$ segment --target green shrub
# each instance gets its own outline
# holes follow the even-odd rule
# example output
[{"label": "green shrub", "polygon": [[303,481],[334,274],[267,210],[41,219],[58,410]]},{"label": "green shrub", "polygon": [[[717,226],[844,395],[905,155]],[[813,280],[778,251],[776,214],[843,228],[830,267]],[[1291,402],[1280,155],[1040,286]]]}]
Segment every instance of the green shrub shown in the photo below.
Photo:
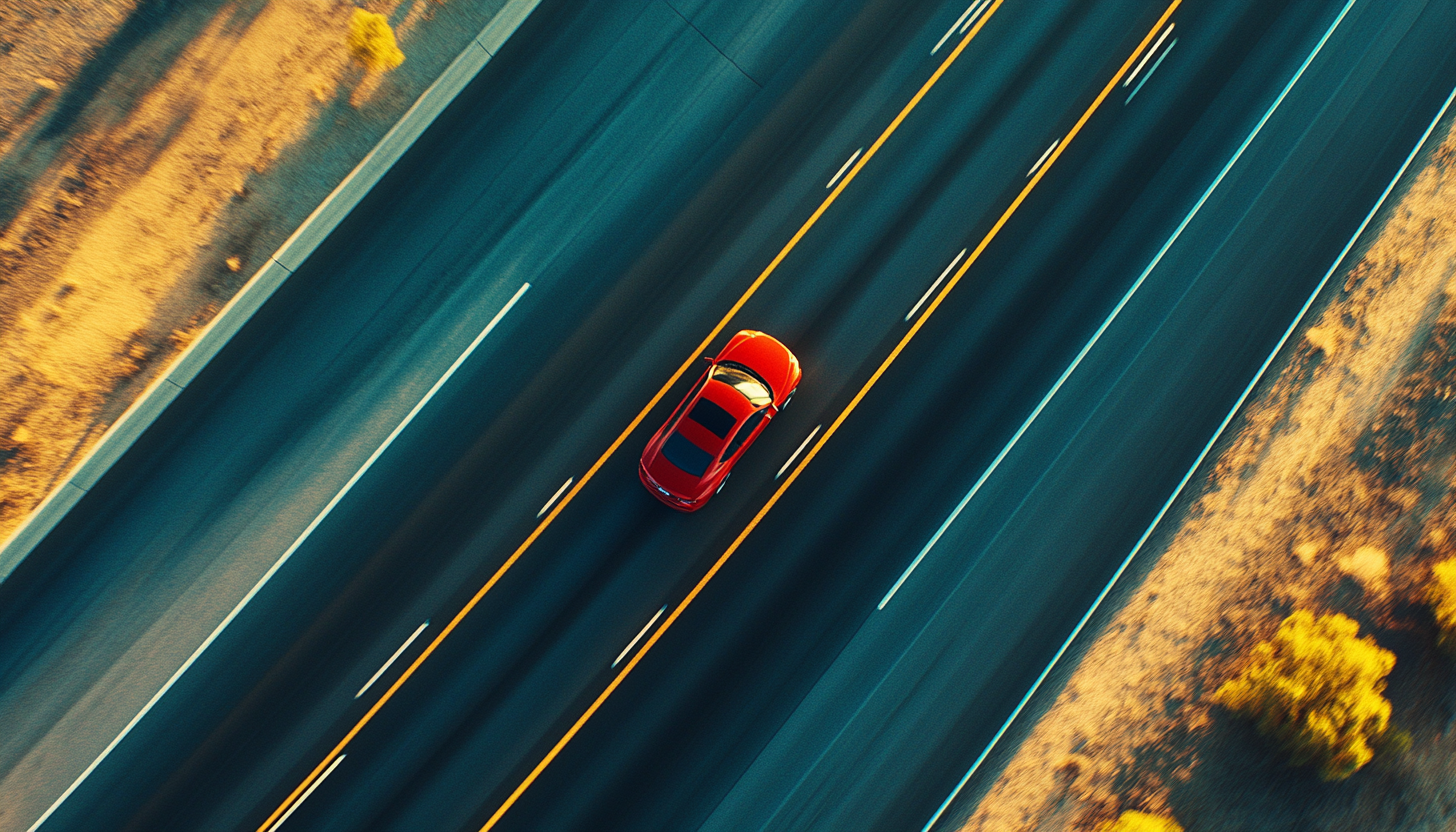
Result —
[{"label": "green shrub", "polygon": [[1427,598],[1439,626],[1439,634],[1438,641],[1441,647],[1449,652],[1456,652],[1456,557],[1435,564],[1432,569],[1432,579],[1427,589]]},{"label": "green shrub", "polygon": [[1117,819],[1105,822],[1097,828],[1097,832],[1183,832],[1182,827],[1173,820],[1137,811],[1125,811]]},{"label": "green shrub", "polygon": [[353,12],[349,25],[347,44],[353,58],[371,72],[387,71],[398,67],[406,58],[397,45],[394,34],[384,15],[356,8]]},{"label": "green shrub", "polygon": [[1283,621],[1273,640],[1256,645],[1243,672],[1218,688],[1213,700],[1254,721],[1259,732],[1273,739],[1289,754],[1294,765],[1316,765],[1323,780],[1344,779],[1367,763],[1373,755],[1372,744],[1380,741],[1387,729],[1392,705],[1383,695],[1387,677],[1396,662],[1394,654],[1380,647],[1372,637],[1359,638],[1357,622],[1340,614],[1316,616],[1306,610],[1298,610]]}]

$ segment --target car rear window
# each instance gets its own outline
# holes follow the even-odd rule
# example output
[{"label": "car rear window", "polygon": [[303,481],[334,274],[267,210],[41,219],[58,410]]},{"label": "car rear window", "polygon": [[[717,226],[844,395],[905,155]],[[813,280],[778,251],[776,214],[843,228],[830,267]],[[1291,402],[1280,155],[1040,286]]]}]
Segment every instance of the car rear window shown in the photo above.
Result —
[{"label": "car rear window", "polygon": [[703,450],[675,430],[662,446],[662,454],[669,462],[694,477],[701,477],[712,461],[712,455]]},{"label": "car rear window", "polygon": [[726,409],[703,397],[694,407],[689,415],[690,418],[720,438],[726,438],[735,425],[737,421]]}]

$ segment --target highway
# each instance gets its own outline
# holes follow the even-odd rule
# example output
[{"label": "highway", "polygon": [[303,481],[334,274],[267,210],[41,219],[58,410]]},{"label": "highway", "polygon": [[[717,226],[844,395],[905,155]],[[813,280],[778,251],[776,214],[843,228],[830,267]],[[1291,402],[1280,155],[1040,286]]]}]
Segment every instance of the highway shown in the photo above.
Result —
[{"label": "highway", "polygon": [[[0,829],[66,829],[481,829],[734,829],[920,829],[937,811],[1162,507],[1456,84],[1456,7],[1413,0],[1199,3],[993,0],[952,28],[967,6],[870,0],[546,2],[413,150],[0,589]],[[806,370],[800,392],[706,509],[690,517],[665,510],[636,483],[636,455],[711,353],[740,327],[767,330],[795,349]],[[974,485],[977,492],[880,611],[890,589]]]}]

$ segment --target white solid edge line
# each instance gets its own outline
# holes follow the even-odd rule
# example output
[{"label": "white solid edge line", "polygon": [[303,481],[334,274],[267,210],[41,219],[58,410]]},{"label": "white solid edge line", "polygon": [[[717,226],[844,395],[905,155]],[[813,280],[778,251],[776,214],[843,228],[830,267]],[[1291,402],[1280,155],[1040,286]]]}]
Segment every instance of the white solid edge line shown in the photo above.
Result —
[{"label": "white solid edge line", "polygon": [[426,620],[418,627],[374,674],[356,694],[353,698],[357,699],[362,696],[417,638],[429,625],[430,621]]},{"label": "white solid edge line", "polygon": [[1266,359],[1158,513],[1068,637],[1001,727],[922,832],[928,832],[1000,740],[1065,653],[1131,563],[1198,469],[1294,331],[1326,284],[1384,202],[1456,97],[1454,88],[1439,112],[1381,196],[1302,307],[1274,349]]},{"label": "white solid edge line", "polygon": [[778,471],[775,476],[775,480],[779,479],[790,465],[793,463],[822,428],[822,423],[816,426],[796,450]]},{"label": "white solid edge line", "polygon": [[1320,51],[1357,0],[1348,0],[1339,15],[1266,112],[1148,265],[1023,423],[895,583],[876,607],[882,611],[899,589],[1002,462],[1102,336],[1182,233],[1255,138]]},{"label": "white solid edge line", "polygon": [[981,0],[979,7],[964,24],[959,31],[963,34],[971,26],[972,26],[989,5],[990,0]]},{"label": "white solid edge line", "polygon": [[1129,103],[1134,98],[1156,71],[1164,60],[1171,52],[1178,42],[1178,38],[1174,38],[1169,44],[1167,48],[1152,65],[1147,74],[1137,85],[1128,96],[1125,100],[1125,105]]},{"label": "white solid edge line", "polygon": [[348,754],[341,754],[309,787],[300,797],[273,825],[269,827],[268,832],[273,832],[279,828],[332,772],[343,760]]},{"label": "white solid edge line", "polygon": [[611,668],[615,668],[632,649],[658,619],[665,612],[666,606],[664,605],[647,623],[631,641],[621,652],[612,663]]},{"label": "white solid edge line", "polygon": [[854,161],[860,156],[863,151],[863,146],[853,153],[826,185],[826,189],[830,188],[839,180]]},{"label": "white solid edge line", "polygon": [[912,308],[905,316],[904,321],[907,322],[911,319],[950,272],[960,261],[964,257],[968,250],[963,248],[960,252],[943,271]]},{"label": "white solid edge line", "polygon": [[1059,136],[1046,150],[1026,174],[1028,178],[1034,174],[1042,165],[1050,154],[1057,148],[1061,141]]},{"label": "white solid edge line", "polygon": [[1130,75],[1123,82],[1122,87],[1125,88],[1131,84],[1154,54],[1156,54],[1163,42],[1174,29],[1175,23],[1171,21],[1169,24],[1150,49],[1146,52],[1141,60]]},{"label": "white solid edge line", "polygon": [[35,832],[90,775],[174,685],[279,570],[416,416],[513,307],[531,285],[525,282],[475,339],[342,488],[228,614],[123,729],[30,827],[26,832]]},{"label": "white solid edge line", "polygon": [[935,45],[929,54],[933,56],[945,42],[957,29],[971,12],[979,0],[977,0],[969,5]]},{"label": "white solid edge line", "polygon": [[558,500],[565,491],[574,481],[574,477],[570,477],[558,490],[543,506],[536,515],[538,519]]}]

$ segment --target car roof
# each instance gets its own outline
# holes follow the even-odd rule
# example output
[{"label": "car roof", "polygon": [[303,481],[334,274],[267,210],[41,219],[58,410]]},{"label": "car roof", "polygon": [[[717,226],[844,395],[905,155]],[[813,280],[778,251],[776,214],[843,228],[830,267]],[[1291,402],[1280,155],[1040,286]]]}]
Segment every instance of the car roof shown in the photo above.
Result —
[{"label": "car roof", "polygon": [[688,417],[707,429],[720,439],[726,439],[732,431],[739,420],[734,414],[707,396],[701,396],[687,413]]},{"label": "car roof", "polygon": [[704,387],[695,401],[687,409],[674,427],[673,433],[680,434],[716,460],[739,424],[757,409],[733,386],[711,378]]}]

